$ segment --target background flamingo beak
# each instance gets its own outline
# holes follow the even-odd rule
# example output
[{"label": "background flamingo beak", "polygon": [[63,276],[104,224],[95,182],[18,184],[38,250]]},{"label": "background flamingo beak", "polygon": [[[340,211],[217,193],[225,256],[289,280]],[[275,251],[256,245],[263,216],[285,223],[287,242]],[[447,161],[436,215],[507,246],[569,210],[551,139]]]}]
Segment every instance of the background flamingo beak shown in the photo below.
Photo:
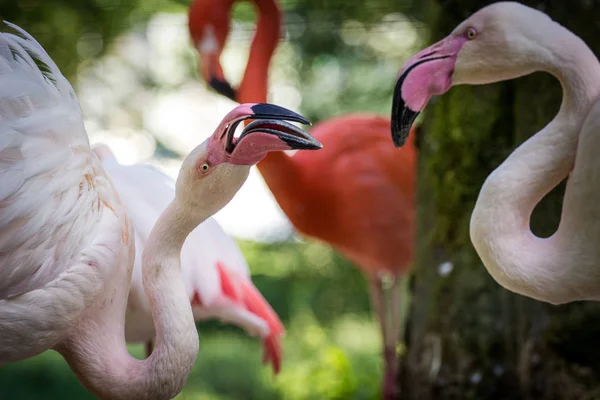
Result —
[{"label": "background flamingo beak", "polygon": [[200,53],[201,74],[203,78],[210,86],[214,90],[218,93],[236,102],[237,92],[230,84],[225,77],[219,60],[220,54],[212,52]]}]

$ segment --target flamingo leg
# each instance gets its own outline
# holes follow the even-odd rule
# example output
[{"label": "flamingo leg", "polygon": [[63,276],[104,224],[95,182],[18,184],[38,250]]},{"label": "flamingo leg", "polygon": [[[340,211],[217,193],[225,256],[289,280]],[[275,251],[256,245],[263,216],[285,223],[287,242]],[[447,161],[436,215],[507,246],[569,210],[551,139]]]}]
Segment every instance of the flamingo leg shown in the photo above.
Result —
[{"label": "flamingo leg", "polygon": [[396,337],[394,334],[394,328],[390,320],[390,308],[386,301],[383,278],[380,274],[377,277],[370,279],[370,291],[372,306],[378,318],[382,335],[384,366],[384,379],[382,396],[383,400],[394,400],[397,398],[396,377],[397,368],[396,353]]},{"label": "flamingo leg", "polygon": [[385,324],[385,317],[383,307],[385,300],[384,293],[382,289],[382,281],[380,276],[378,276],[373,278],[369,279],[369,288],[370,296],[372,307],[375,313],[383,333],[384,332],[383,328]]},{"label": "flamingo leg", "polygon": [[393,378],[394,386],[391,387],[392,393],[395,396],[399,395],[395,386],[398,378],[399,361],[398,346],[400,344],[405,345],[405,334],[407,317],[410,303],[409,280],[401,276],[396,276],[393,279],[390,289],[390,330],[388,338],[388,342],[386,342],[386,361],[391,372],[390,373]]},{"label": "flamingo leg", "polygon": [[154,345],[153,340],[150,340],[145,343],[146,358],[147,357],[149,357],[153,351],[154,347]]},{"label": "flamingo leg", "polygon": [[391,310],[392,330],[392,334],[394,338],[396,338],[398,344],[404,344],[405,339],[406,321],[409,309],[410,301],[409,284],[409,280],[402,277],[396,277],[395,281],[390,289],[391,302],[392,312]]},{"label": "flamingo leg", "polygon": [[[385,364],[385,370],[383,392],[383,400],[393,400],[397,399],[397,383],[398,361],[397,354],[398,332],[398,282],[396,277],[392,277],[391,285],[389,289],[389,301],[385,304],[384,309],[385,317],[387,321],[384,337],[383,348]],[[385,290],[382,283],[381,290]]]}]

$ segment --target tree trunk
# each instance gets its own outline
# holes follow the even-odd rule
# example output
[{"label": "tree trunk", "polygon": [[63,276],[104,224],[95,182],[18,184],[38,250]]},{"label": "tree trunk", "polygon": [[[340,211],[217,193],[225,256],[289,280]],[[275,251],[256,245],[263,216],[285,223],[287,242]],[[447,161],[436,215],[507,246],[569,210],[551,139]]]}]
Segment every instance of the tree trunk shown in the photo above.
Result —
[{"label": "tree trunk", "polygon": [[[475,87],[459,86],[430,104],[425,115],[419,162],[418,197],[418,242],[416,270],[413,280],[413,299],[407,333],[408,353],[402,360],[401,399],[510,399],[563,400],[600,399],[600,334],[600,305],[591,301],[554,306],[511,293],[497,284],[488,273],[473,248],[469,236],[469,219],[480,189],[486,177],[521,143],[548,123],[558,110],[562,94],[558,82],[547,74],[538,73],[514,81]],[[595,20],[600,14],[600,0],[545,0],[523,2],[537,7],[578,35],[598,54],[600,27]],[[431,43],[444,37],[459,23],[488,2],[473,0],[430,1],[424,3],[430,13]],[[549,236],[558,226],[564,183],[546,197],[533,213],[532,230],[540,236]]]}]

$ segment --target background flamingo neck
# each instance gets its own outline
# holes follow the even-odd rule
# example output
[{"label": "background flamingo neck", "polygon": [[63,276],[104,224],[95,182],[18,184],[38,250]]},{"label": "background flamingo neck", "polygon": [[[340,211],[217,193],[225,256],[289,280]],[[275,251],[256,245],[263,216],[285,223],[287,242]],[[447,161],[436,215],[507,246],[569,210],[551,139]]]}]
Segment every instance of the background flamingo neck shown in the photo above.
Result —
[{"label": "background flamingo neck", "polygon": [[277,200],[283,197],[293,196],[299,186],[300,172],[293,158],[289,156],[284,152],[269,152],[262,161],[257,164],[258,169],[265,182]]},{"label": "background flamingo neck", "polygon": [[544,196],[567,176],[574,164],[578,138],[583,121],[594,101],[600,94],[600,65],[590,49],[577,37],[565,29],[559,41],[556,34],[551,36],[557,48],[549,48],[552,56],[545,69],[558,78],[563,89],[563,100],[558,114],[547,126],[520,146],[486,179],[476,203],[471,219],[470,234],[475,248],[490,273],[500,284],[515,292],[553,303],[559,298],[564,297],[565,293],[553,293],[552,289],[561,290],[553,280],[559,269],[564,269],[568,262],[561,259],[560,242],[569,241],[561,230],[564,220],[555,234],[547,239],[538,238],[530,231],[530,218],[534,208]]},{"label": "background flamingo neck", "polygon": [[[258,13],[257,29],[253,39],[245,72],[239,88],[237,101],[241,103],[267,102],[269,68],[271,59],[278,44],[281,30],[282,16],[276,0],[254,0]],[[299,177],[298,171],[292,158],[283,152],[269,152],[262,161],[256,165],[269,188],[278,198],[288,192],[290,188],[295,187],[294,183]],[[248,119],[245,124],[251,123]]]},{"label": "background flamingo neck", "polygon": [[268,89],[268,77],[270,62],[279,41],[280,36],[282,16],[277,4],[274,0],[253,0],[258,10],[257,28],[251,45],[246,69],[241,83],[238,90],[238,102],[242,103],[249,102],[266,102]]}]

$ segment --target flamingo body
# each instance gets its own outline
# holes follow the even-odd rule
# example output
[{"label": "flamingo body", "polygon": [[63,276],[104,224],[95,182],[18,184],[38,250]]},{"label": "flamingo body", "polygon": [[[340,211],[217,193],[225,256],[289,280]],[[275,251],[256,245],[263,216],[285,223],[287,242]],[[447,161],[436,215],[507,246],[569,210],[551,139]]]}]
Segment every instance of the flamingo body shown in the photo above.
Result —
[{"label": "flamingo body", "polygon": [[[415,209],[415,182],[416,154],[410,147],[405,151],[397,151],[389,144],[390,119],[374,114],[348,114],[317,123],[309,132],[324,145],[320,152],[307,153],[299,152],[290,157],[290,164],[304,166],[291,184],[298,188],[270,186],[279,205],[297,230],[305,235],[322,240],[336,248],[361,267],[366,274],[374,279],[383,271],[395,275],[401,275],[408,271],[413,257],[414,213],[405,211]],[[267,158],[261,162],[260,169],[267,182],[278,180],[277,158]]]}]

